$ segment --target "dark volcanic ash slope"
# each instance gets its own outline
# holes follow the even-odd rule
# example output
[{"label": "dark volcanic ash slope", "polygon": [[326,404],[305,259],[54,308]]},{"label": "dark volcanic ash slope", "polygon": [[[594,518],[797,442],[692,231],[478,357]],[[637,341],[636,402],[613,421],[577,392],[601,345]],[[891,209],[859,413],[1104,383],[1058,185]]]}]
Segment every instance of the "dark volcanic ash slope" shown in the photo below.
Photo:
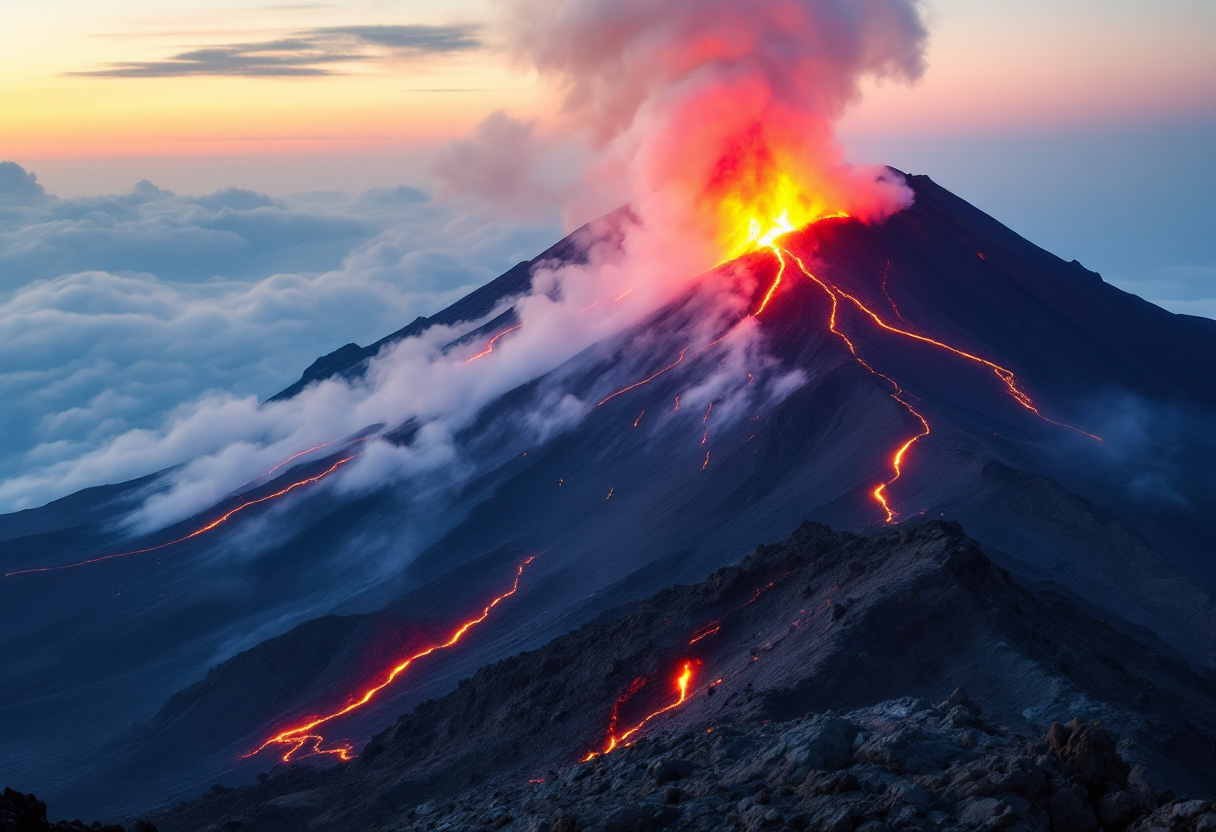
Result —
[{"label": "dark volcanic ash slope", "polygon": [[[474,476],[438,506],[408,482],[361,494],[302,488],[275,506],[252,509],[232,524],[151,556],[0,582],[0,647],[18,659],[0,667],[0,772],[74,813],[107,814],[195,791],[222,776],[240,780],[237,759],[283,722],[345,698],[378,657],[386,662],[413,643],[393,636],[427,624],[448,624],[494,591],[524,555],[541,552],[518,595],[482,631],[381,698],[341,734],[359,742],[424,699],[443,695],[479,666],[550,641],[606,611],[674,584],[692,582],[808,518],[852,531],[873,528],[884,520],[872,490],[891,476],[891,453],[921,428],[880,376],[867,371],[831,327],[833,303],[813,281],[788,272],[762,316],[744,320],[751,351],[741,356],[696,325],[727,326],[714,294],[725,284],[762,297],[778,270],[773,253],[761,251],[689,282],[689,296],[493,402],[454,440]],[[932,425],[887,493],[901,518],[944,515],[960,520],[993,559],[1025,581],[1051,582],[1127,633],[1151,632],[1159,647],[1211,667],[1216,660],[1213,541],[1216,537],[1216,364],[1216,327],[1157,309],[1030,243],[924,177],[908,177],[917,201],[881,226],[834,218],[787,236],[783,243],[825,279],[892,321],[1008,366],[1049,418],[1107,435],[1101,443],[1022,408],[990,369],[878,327],[841,295],[836,321],[874,371],[894,377]],[[6,568],[51,565],[160,542],[123,539],[120,521],[139,494],[134,486],[98,490],[0,523],[0,558]],[[460,331],[482,340],[511,319],[510,301],[529,288],[534,261],[430,320],[466,320]],[[260,642],[260,650],[178,698],[156,719],[126,731],[215,665]],[[360,348],[319,363],[309,376],[358,376],[369,352]],[[573,401],[574,417],[555,433],[536,433],[532,417]],[[327,613],[378,610],[378,621],[352,624]],[[408,444],[413,432],[387,425],[389,441]],[[548,256],[578,259],[577,238]],[[609,399],[611,393],[653,376],[651,382]]]},{"label": "dark volcanic ash slope", "polygon": [[860,537],[808,523],[783,544],[761,547],[739,566],[721,569],[700,585],[673,588],[531,651],[483,668],[447,696],[421,704],[363,747],[357,761],[324,771],[296,766],[240,790],[216,788],[206,798],[155,818],[161,829],[198,829],[223,818],[259,829],[343,828],[399,821],[416,803],[449,797],[479,783],[523,783],[603,749],[614,704],[630,691],[618,709],[618,733],[678,698],[672,682],[686,662],[693,669],[688,701],[652,720],[640,734],[732,724],[747,733],[829,709],[848,710],[907,695],[937,701],[964,685],[989,720],[1040,735],[1053,720],[1097,719],[1121,737],[1120,753],[1138,768],[1137,778],[1156,788],[1203,796],[1215,781],[1216,683],[1143,646],[1064,602],[1022,586],[991,562],[955,523],[928,521]]}]

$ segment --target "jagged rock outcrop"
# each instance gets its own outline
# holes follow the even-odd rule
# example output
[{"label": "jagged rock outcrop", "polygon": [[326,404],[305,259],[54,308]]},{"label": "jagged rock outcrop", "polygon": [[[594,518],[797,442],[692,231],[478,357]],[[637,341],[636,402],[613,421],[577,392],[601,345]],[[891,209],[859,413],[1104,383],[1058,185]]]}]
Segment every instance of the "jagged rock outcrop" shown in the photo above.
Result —
[{"label": "jagged rock outcrop", "polygon": [[[1115,739],[1097,722],[1052,726],[1044,739],[1030,742],[984,719],[962,692],[936,707],[908,697],[845,713],[814,714],[784,723],[708,725],[646,739],[586,762],[549,771],[527,782],[492,783],[408,808],[374,826],[380,832],[459,830],[467,832],[708,832],[731,829],[746,832],[884,832],[888,830],[1008,830],[1012,832],[1148,832],[1154,830],[1209,832],[1216,828],[1216,801],[1174,799],[1153,791],[1117,753]],[[235,817],[218,818],[200,830],[273,829],[283,807],[308,804],[312,792],[306,789]],[[226,795],[216,794],[203,799],[219,803]]]}]

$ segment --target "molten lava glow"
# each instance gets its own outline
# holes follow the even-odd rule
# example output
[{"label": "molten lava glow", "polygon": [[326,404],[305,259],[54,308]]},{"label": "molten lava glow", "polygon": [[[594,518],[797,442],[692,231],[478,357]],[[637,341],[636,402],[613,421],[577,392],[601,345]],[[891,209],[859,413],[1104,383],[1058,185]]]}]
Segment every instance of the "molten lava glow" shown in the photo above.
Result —
[{"label": "molten lava glow", "polygon": [[786,263],[780,249],[774,246],[773,250],[779,261],[780,265],[776,277],[753,315],[758,316],[765,310],[781,282],[786,270]]},{"label": "molten lava glow", "polygon": [[684,348],[675,361],[659,370],[643,380],[616,391],[603,399],[597,405],[597,407],[602,406],[612,399],[632,390],[647,384],[681,363],[684,358],[688,348]]},{"label": "molten lava glow", "polygon": [[740,152],[730,160],[729,170],[723,170],[721,179],[710,184],[711,193],[721,190],[716,209],[721,245],[730,260],[759,249],[773,247],[780,236],[826,218],[849,216],[837,206],[833,206],[813,194],[821,192],[813,183],[800,181],[785,171],[798,169],[792,165],[785,165],[773,156],[774,148],[761,143],[740,148]]},{"label": "molten lava glow", "polygon": [[247,481],[244,485],[269,477],[277,471],[295,460],[299,458],[330,446],[332,443],[327,442],[307,449],[292,455],[277,464],[262,474],[252,480]]},{"label": "molten lava glow", "polygon": [[655,718],[679,707],[686,701],[693,674],[693,661],[685,660],[681,670],[674,680],[674,686],[678,695],[675,701],[649,714],[629,729],[619,734],[617,732],[617,723],[620,707],[644,686],[645,679],[636,679],[615,704],[610,718],[609,731],[603,750],[599,752],[590,752],[582,761],[586,762],[597,756],[609,753],[619,746],[625,743],[648,723]]},{"label": "molten lava glow", "polygon": [[31,568],[5,573],[5,577],[12,577],[17,575],[65,570],[102,562],[157,551],[190,540],[216,528],[247,508],[282,497],[296,489],[316,482],[332,474],[342,466],[354,459],[353,455],[339,460],[319,474],[293,483],[271,494],[242,503],[209,523],[182,537],[155,546],[108,555],[89,559],[74,563],[51,567]]},{"label": "molten lava glow", "polygon": [[[988,360],[935,339],[889,324],[876,312],[853,295],[813,274],[798,256],[773,244],[772,248],[784,266],[784,256],[791,257],[805,276],[825,291],[831,303],[829,322],[829,330],[844,342],[853,358],[868,372],[882,379],[891,386],[892,391],[889,395],[920,423],[920,431],[899,445],[892,455],[890,463],[892,476],[875,486],[870,493],[884,513],[884,523],[894,523],[898,515],[891,507],[887,495],[887,490],[902,474],[905,458],[914,444],[931,433],[931,427],[926,417],[912,406],[901,386],[892,378],[878,371],[861,356],[852,340],[837,326],[842,298],[848,301],[875,324],[885,331],[941,349],[966,360],[987,367],[1002,383],[1011,397],[1022,407],[1044,421],[1079,432],[1098,441],[1103,441],[1098,436],[1044,416],[1011,370]],[[897,308],[891,300],[893,311],[902,320]],[[767,298],[755,314],[759,314],[767,303]],[[884,279],[883,290],[886,295],[886,283]]]},{"label": "molten lava glow", "polygon": [[518,324],[503,331],[492,337],[483,351],[471,357],[465,361],[466,364],[491,354],[494,350],[494,346],[499,339],[512,332],[521,328],[523,324]]},{"label": "molten lava glow", "polygon": [[784,578],[791,574],[794,570],[788,570],[766,585],[756,588],[748,600],[742,604],[730,610],[721,617],[711,621],[697,629],[694,633],[688,644],[693,645],[702,640],[719,632],[722,623],[726,618],[739,612],[754,603],[766,592],[774,587]]},{"label": "molten lava glow", "polygon": [[392,683],[415,662],[436,652],[453,647],[472,629],[486,620],[494,609],[506,599],[516,594],[525,569],[536,557],[530,556],[519,564],[511,588],[495,597],[486,605],[478,616],[463,623],[443,642],[434,644],[420,650],[391,668],[379,682],[366,690],[342,708],[326,715],[310,717],[302,724],[285,729],[267,740],[257,748],[241,757],[244,759],[251,758],[272,745],[286,748],[281,758],[285,763],[296,759],[301,750],[307,749],[307,753],[299,757],[321,754],[333,755],[344,761],[351,758],[352,746],[346,742],[330,749],[321,749],[324,738],[321,734],[313,732],[317,727],[361,708]]}]

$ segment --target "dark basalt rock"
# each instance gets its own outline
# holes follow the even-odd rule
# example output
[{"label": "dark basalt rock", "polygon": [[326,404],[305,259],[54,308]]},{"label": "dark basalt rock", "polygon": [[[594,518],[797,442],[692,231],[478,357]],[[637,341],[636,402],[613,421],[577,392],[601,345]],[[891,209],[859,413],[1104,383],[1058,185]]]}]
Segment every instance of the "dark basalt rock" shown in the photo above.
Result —
[{"label": "dark basalt rock", "polygon": [[[1114,751],[1114,738],[1097,723],[1054,726],[1043,740],[1032,743],[996,726],[979,742],[971,740],[970,729],[955,727],[927,704],[906,698],[843,714],[813,715],[781,725],[723,726],[712,731],[689,730],[641,742],[579,765],[542,784],[501,786],[465,793],[441,809],[429,809],[382,827],[386,830],[468,829],[475,818],[508,807],[513,819],[507,828],[524,832],[580,832],[585,829],[613,832],[703,831],[884,832],[888,830],[972,829],[1025,832],[1068,832],[1176,830],[1180,832],[1210,832],[1216,828],[1216,805],[1211,801],[1167,801],[1121,789],[1108,777],[1103,781],[1110,790],[1094,799],[1089,785],[1097,774],[1125,771],[1127,763]],[[786,765],[792,749],[805,748],[805,737],[823,732],[824,726],[847,725],[872,748],[913,750],[875,760],[858,753],[836,774]],[[922,760],[915,771],[908,770],[907,754],[924,745],[949,750]],[[664,787],[655,775],[680,764],[680,788]],[[663,749],[679,749],[679,759]],[[607,791],[594,786],[610,782]]]},{"label": "dark basalt rock", "polygon": [[[46,803],[39,800],[32,794],[26,794],[6,787],[0,797],[0,832],[128,832],[122,825],[104,825],[99,822],[86,824],[80,820],[49,822]],[[157,832],[156,828],[150,821],[135,821],[131,832]]]}]

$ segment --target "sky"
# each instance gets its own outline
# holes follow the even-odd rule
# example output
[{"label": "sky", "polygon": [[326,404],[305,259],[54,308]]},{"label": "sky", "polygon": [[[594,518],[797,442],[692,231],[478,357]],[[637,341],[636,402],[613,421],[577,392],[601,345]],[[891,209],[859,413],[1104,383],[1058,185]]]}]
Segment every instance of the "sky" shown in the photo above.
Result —
[{"label": "sky", "polygon": [[[126,432],[161,424],[209,390],[264,397],[291,383],[313,359],[349,341],[368,344],[546,248],[578,217],[543,211],[506,216],[436,194],[432,160],[497,110],[536,123],[541,132],[562,120],[560,94],[510,61],[501,48],[500,8],[491,0],[242,3],[220,0],[62,0],[39,4],[0,0],[0,163],[0,217],[0,402],[0,431],[9,439],[0,455],[0,479],[79,456]],[[929,175],[1033,241],[1172,311],[1216,317],[1216,14],[1212,0],[1026,0],[1017,4],[968,0],[929,0],[922,6],[929,35],[926,72],[915,84],[871,83],[838,128],[847,158]]]}]

